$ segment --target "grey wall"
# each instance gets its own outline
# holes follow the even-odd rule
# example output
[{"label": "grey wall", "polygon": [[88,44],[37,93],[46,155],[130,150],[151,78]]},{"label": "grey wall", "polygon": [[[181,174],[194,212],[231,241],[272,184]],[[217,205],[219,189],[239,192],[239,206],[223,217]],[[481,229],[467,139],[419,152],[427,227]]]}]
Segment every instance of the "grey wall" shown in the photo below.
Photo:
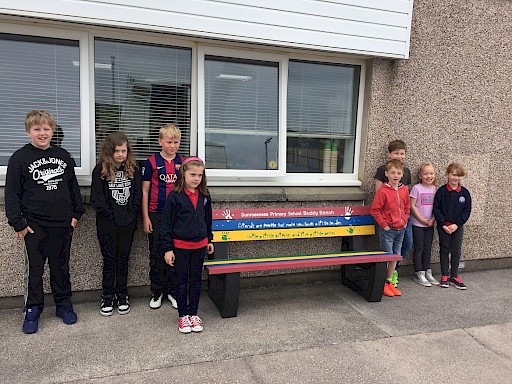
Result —
[{"label": "grey wall", "polygon": [[[391,60],[377,59],[369,62],[369,83],[366,103],[367,137],[364,151],[362,173],[363,189],[372,197],[374,192],[373,177],[376,167],[385,161],[387,142],[399,138],[408,144],[407,162],[414,174],[423,161],[432,161],[436,165],[440,181],[444,183],[444,169],[450,161],[461,161],[470,173],[464,183],[473,194],[474,210],[466,228],[463,258],[469,260],[512,257],[512,237],[510,231],[512,212],[510,193],[512,189],[510,173],[511,166],[512,84],[510,69],[512,62],[512,1],[486,0],[469,2],[462,0],[447,2],[417,0],[414,7],[410,60]],[[94,214],[90,207],[80,222],[73,241],[71,271],[74,290],[98,289],[101,285],[101,258],[95,232]],[[20,244],[6,223],[4,207],[0,205],[0,296],[20,296],[23,269]],[[147,244],[144,234],[139,230],[136,235],[130,266],[129,285],[135,286],[148,284],[148,267]],[[297,241],[297,251],[330,251],[336,244],[331,241],[325,243]],[[313,205],[298,201],[285,203],[280,198],[264,205]],[[292,252],[287,246],[276,245],[275,253]],[[320,195],[316,204],[329,206],[337,203],[331,200],[326,203]],[[257,254],[265,254],[269,248],[258,248]],[[433,261],[438,260],[435,248]]]},{"label": "grey wall", "polygon": [[473,212],[466,228],[463,255],[464,259],[483,259],[512,257],[512,239],[510,227],[512,220],[511,177],[512,79],[510,71],[512,63],[512,1],[485,0],[468,2],[463,0],[444,2],[423,0],[414,2],[410,60],[374,60],[370,70],[372,89],[369,102],[368,136],[364,170],[364,188],[372,197],[374,192],[373,179],[375,165],[385,161],[387,141],[400,138],[408,144],[407,163],[414,175],[423,161],[432,161],[436,166],[440,180],[443,184],[446,166],[453,161],[463,162],[469,174],[464,183],[473,196]]}]

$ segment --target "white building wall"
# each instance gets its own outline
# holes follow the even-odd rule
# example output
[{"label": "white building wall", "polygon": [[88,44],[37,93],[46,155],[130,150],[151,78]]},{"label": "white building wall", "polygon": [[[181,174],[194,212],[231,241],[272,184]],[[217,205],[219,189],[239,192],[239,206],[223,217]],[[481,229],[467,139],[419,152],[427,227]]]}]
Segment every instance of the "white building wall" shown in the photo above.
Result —
[{"label": "white building wall", "polygon": [[179,1],[157,0],[146,1],[134,0],[0,0],[0,14],[29,16],[99,25],[124,27],[155,31],[162,31],[206,38],[217,38],[241,42],[249,42],[288,47],[293,47],[394,58],[408,58],[413,0],[221,0],[191,0]]}]

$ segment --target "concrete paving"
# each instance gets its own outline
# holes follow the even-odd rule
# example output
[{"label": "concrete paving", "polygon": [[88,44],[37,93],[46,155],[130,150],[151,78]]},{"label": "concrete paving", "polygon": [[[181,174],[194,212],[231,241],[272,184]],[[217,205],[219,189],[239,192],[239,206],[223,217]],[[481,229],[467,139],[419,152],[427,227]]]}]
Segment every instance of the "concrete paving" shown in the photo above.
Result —
[{"label": "concrete paving", "polygon": [[132,311],[125,316],[100,317],[98,302],[83,302],[74,304],[80,321],[70,327],[54,316],[54,307],[47,305],[41,317],[39,333],[25,336],[21,331],[22,315],[20,309],[0,307],[0,372],[0,383],[164,383],[187,382],[230,383],[399,383],[453,382],[462,383],[512,383],[512,269],[461,273],[468,287],[466,291],[419,286],[409,278],[402,278],[400,282],[404,297],[385,298],[379,303],[369,303],[335,281],[241,290],[238,318],[222,319],[205,293],[201,298],[200,312],[205,328],[203,333],[183,335],[177,331],[177,312],[166,301],[160,310],[151,310],[148,305],[149,297],[132,299]]}]

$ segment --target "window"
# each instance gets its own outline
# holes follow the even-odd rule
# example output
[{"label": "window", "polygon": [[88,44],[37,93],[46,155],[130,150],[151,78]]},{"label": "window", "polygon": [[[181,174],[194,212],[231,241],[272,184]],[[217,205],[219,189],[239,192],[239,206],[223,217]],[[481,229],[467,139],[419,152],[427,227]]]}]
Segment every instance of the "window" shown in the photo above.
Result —
[{"label": "window", "polygon": [[322,181],[326,185],[348,185],[357,183],[358,129],[361,80],[361,65],[296,59],[277,54],[269,54],[201,47],[198,56],[198,125],[198,142],[199,154],[205,156],[211,185],[302,185],[306,182]]},{"label": "window", "polygon": [[4,33],[0,33],[0,103],[0,166],[5,166],[13,152],[29,142],[25,131],[24,122],[26,113],[34,109],[43,109],[52,114],[58,125],[58,130],[54,136],[56,142],[71,153],[78,167],[82,165],[84,158],[81,148],[81,135],[80,58],[80,39],[69,39]]},{"label": "window", "polygon": [[354,173],[354,147],[356,131],[356,120],[360,67],[356,66],[310,62],[291,60],[289,63],[288,80],[287,113],[287,173]]},{"label": "window", "polygon": [[[279,68],[277,63],[243,59],[235,59],[223,57],[206,56],[204,68],[205,88],[205,157],[209,168],[223,169],[256,170],[276,169],[277,165],[278,122],[279,118],[278,87]],[[276,164],[273,168],[268,165]]]},{"label": "window", "polygon": [[101,39],[95,39],[95,111],[96,149],[98,154],[105,137],[112,131],[122,130],[128,135],[138,160],[143,160],[160,149],[158,142],[158,132],[162,125],[170,123],[178,125],[182,132],[180,153],[188,155],[190,151],[191,85],[191,49],[140,43]]},{"label": "window", "polygon": [[[86,185],[104,139],[111,131],[124,130],[129,137],[138,160],[143,160],[159,149],[158,132],[162,125],[173,122],[182,130],[180,151],[183,155],[196,154],[205,158],[210,185],[241,185],[248,186],[359,185],[357,174],[359,151],[362,93],[364,86],[364,61],[329,56],[287,53],[250,47],[236,49],[194,42],[184,38],[174,40],[178,46],[169,46],[169,35],[152,36],[128,31],[107,33],[92,28],[86,31],[9,24],[0,26],[0,151],[0,164],[2,174],[12,153],[28,142],[23,125],[25,113],[36,108],[47,110],[54,115],[60,128],[58,134],[62,146],[75,157],[80,185]],[[94,112],[88,109],[94,104]]]}]

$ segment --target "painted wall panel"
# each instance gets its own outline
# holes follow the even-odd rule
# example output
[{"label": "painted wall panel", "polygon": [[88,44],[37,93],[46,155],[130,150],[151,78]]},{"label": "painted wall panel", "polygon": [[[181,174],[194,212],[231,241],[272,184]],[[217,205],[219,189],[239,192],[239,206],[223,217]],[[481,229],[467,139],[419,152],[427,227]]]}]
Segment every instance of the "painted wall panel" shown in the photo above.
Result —
[{"label": "painted wall panel", "polygon": [[36,0],[16,1],[0,0],[0,13],[39,17],[58,20],[77,21],[86,23],[171,32],[192,36],[218,38],[237,41],[254,42],[281,46],[309,48],[329,51],[353,53],[376,56],[407,58],[408,54],[412,8],[412,0],[360,1],[283,0],[278,2],[266,0],[255,2],[247,0],[228,0],[224,1],[208,0],[169,1],[159,0],[142,3],[137,0],[47,0],[43,2]]}]

